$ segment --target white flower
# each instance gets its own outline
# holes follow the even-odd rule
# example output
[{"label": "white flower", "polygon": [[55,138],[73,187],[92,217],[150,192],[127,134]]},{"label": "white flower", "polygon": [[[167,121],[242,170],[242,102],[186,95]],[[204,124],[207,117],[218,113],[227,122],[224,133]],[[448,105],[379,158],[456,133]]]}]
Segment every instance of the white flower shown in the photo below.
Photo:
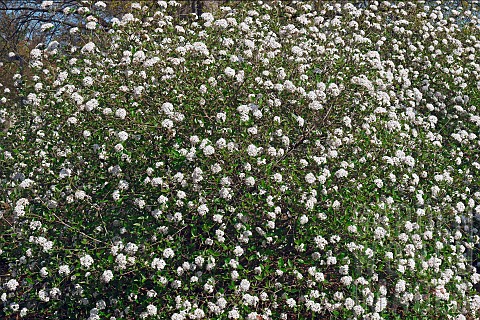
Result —
[{"label": "white flower", "polygon": [[225,71],[224,71],[226,75],[230,77],[234,77],[235,75],[235,70],[229,67],[225,68]]},{"label": "white flower", "polygon": [[348,176],[348,172],[344,169],[342,168],[338,170],[335,174],[336,177],[339,178],[344,178]]},{"label": "white flower", "polygon": [[250,176],[246,178],[245,181],[246,185],[250,187],[254,186],[255,185],[255,181],[254,177]]},{"label": "white flower", "polygon": [[240,246],[236,246],[234,250],[235,257],[236,255],[237,257],[243,255],[244,251]]},{"label": "white flower", "polygon": [[332,202],[332,207],[333,209],[337,209],[339,208],[341,204],[338,200],[334,200],[333,204]]},{"label": "white flower", "polygon": [[54,26],[54,24],[50,23],[44,23],[43,25],[42,23],[41,30],[42,32],[52,29]]},{"label": "white flower", "polygon": [[202,177],[203,171],[198,167],[196,167],[193,171],[192,176],[193,182],[196,183],[197,183],[203,180],[203,175]]},{"label": "white flower", "polygon": [[406,283],[405,280],[401,279],[402,280],[399,280],[395,286],[395,290],[397,293],[401,293],[405,291],[406,287]]},{"label": "white flower", "polygon": [[169,129],[172,129],[173,127],[173,121],[169,119],[166,119],[162,121],[162,127]]},{"label": "white flower", "polygon": [[311,184],[315,183],[316,179],[314,175],[312,173],[308,173],[305,177],[306,182],[310,184]]},{"label": "white flower", "polygon": [[200,205],[197,209],[198,213],[202,216],[204,216],[207,212],[208,214],[209,210],[206,204],[204,204]]},{"label": "white flower", "polygon": [[80,262],[82,266],[88,269],[94,262],[93,258],[90,255],[86,254],[80,258]]},{"label": "white flower", "polygon": [[190,137],[190,142],[194,145],[198,143],[199,141],[200,143],[200,140],[198,136],[196,135],[194,135]]},{"label": "white flower", "polygon": [[81,52],[84,53],[92,52],[95,48],[95,44],[92,42],[90,42],[86,44],[82,47]]},{"label": "white flower", "polygon": [[239,319],[240,317],[240,315],[237,309],[233,308],[235,309],[232,309],[232,310],[228,312],[228,318],[231,319]]},{"label": "white flower", "polygon": [[226,114],[224,113],[217,113],[216,116],[217,121],[221,122],[225,122],[226,120]]},{"label": "white flower", "polygon": [[404,163],[409,166],[412,167],[416,166],[415,165],[415,159],[413,157],[409,156],[408,156],[404,158]]},{"label": "white flower", "polygon": [[103,114],[105,115],[109,115],[113,112],[112,109],[107,107],[108,108],[104,108],[102,111]]},{"label": "white flower", "polygon": [[204,12],[206,13],[202,13],[202,15],[200,17],[206,21],[211,22],[215,20],[214,16],[210,13],[208,12]]},{"label": "white flower", "polygon": [[96,5],[94,6],[100,9],[102,9],[106,8],[106,6],[105,2],[101,1],[96,2],[94,5]]},{"label": "white flower", "polygon": [[173,250],[170,248],[168,248],[164,250],[163,255],[166,258],[170,258],[174,256],[175,255]]},{"label": "white flower", "polygon": [[202,256],[197,256],[195,259],[195,264],[200,267],[202,266],[205,260]]},{"label": "white flower", "polygon": [[121,119],[125,119],[126,115],[127,115],[127,111],[123,108],[120,108],[116,110],[115,115],[117,117]]},{"label": "white flower", "polygon": [[123,142],[127,140],[129,136],[127,132],[123,131],[119,131],[121,132],[118,132],[117,136],[119,140]]},{"label": "white flower", "polygon": [[125,269],[127,264],[127,257],[123,254],[121,253],[116,256],[115,261],[120,269]]},{"label": "white flower", "polygon": [[124,249],[127,254],[130,255],[134,255],[138,249],[138,246],[136,244],[129,242],[125,247]]},{"label": "white flower", "polygon": [[30,187],[34,182],[33,180],[26,178],[28,179],[23,180],[19,185],[21,188],[25,189]]},{"label": "white flower", "polygon": [[343,275],[348,275],[349,267],[349,265],[344,265],[339,268],[339,273]]},{"label": "white flower", "polygon": [[220,165],[221,164],[216,163],[211,166],[211,171],[215,174],[219,173],[222,169]]},{"label": "white flower", "polygon": [[207,146],[203,148],[203,152],[205,156],[209,156],[214,154],[215,152],[215,150],[213,146]]},{"label": "white flower", "polygon": [[220,20],[215,21],[214,25],[216,26],[224,29],[228,27],[228,23],[227,20],[223,19],[218,19]]},{"label": "white flower", "polygon": [[40,300],[44,302],[47,302],[51,299],[48,296],[48,295],[47,291],[46,291],[42,289],[38,292],[38,296]]},{"label": "white flower", "polygon": [[59,271],[58,271],[60,275],[68,275],[70,273],[70,269],[68,265],[63,265],[59,267]]},{"label": "white flower", "polygon": [[13,279],[12,279],[10,280],[6,283],[6,285],[7,289],[11,291],[15,291],[19,284],[17,280]]},{"label": "white flower", "polygon": [[46,267],[42,267],[40,270],[40,276],[44,278],[48,276],[48,271]]},{"label": "white flower", "polygon": [[247,147],[247,152],[249,156],[254,157],[258,155],[258,149],[255,145],[251,144]]},{"label": "white flower", "polygon": [[282,182],[282,175],[279,173],[275,173],[272,177],[274,181],[278,183]]},{"label": "white flower", "polygon": [[129,186],[129,183],[128,182],[124,180],[120,180],[118,184],[118,188],[121,190],[128,190]]},{"label": "white flower", "polygon": [[248,290],[250,287],[250,282],[248,280],[244,279],[242,279],[240,285],[240,290],[244,291],[248,291]]},{"label": "white flower", "polygon": [[355,301],[354,300],[350,298],[346,298],[344,303],[345,307],[347,310],[351,310],[355,305]]},{"label": "white flower", "polygon": [[42,54],[42,51],[40,49],[34,48],[36,49],[31,50],[30,54],[31,58],[35,60],[36,59],[37,59],[41,58]]},{"label": "white flower", "polygon": [[115,190],[112,194],[112,198],[116,201],[118,201],[120,198],[120,194],[119,190]]},{"label": "white flower", "polygon": [[21,309],[19,315],[20,313],[20,317],[22,318],[26,316],[28,312],[28,309],[24,307],[24,308]]},{"label": "white flower", "polygon": [[168,198],[166,196],[162,195],[157,199],[157,203],[158,202],[161,204],[166,204],[168,202]]},{"label": "white flower", "polygon": [[331,256],[327,258],[327,265],[335,265],[337,262],[337,258],[332,256]]},{"label": "white flower", "polygon": [[124,149],[123,145],[119,144],[116,144],[114,147],[114,148],[116,152],[120,152],[124,150]]},{"label": "white flower", "polygon": [[60,297],[61,293],[60,289],[55,287],[50,290],[50,296],[55,299],[58,299]]},{"label": "white flower", "polygon": [[353,280],[351,276],[342,276],[340,280],[342,284],[345,284],[343,285],[347,286],[351,284]]},{"label": "white flower", "polygon": [[320,250],[324,250],[325,247],[328,243],[328,241],[321,236],[316,236],[314,239],[314,241],[316,245]]},{"label": "white flower", "polygon": [[471,280],[473,284],[476,284],[480,282],[480,274],[475,272],[475,274],[474,272],[471,276]]},{"label": "white flower", "polygon": [[375,179],[374,182],[376,184],[377,188],[382,188],[383,186],[383,181],[380,179]]},{"label": "white flower", "polygon": [[375,311],[377,312],[381,312],[386,308],[387,304],[387,298],[385,297],[380,297],[377,301],[375,307]]},{"label": "white flower", "polygon": [[316,111],[323,109],[323,105],[318,101],[313,101],[309,103],[309,108]]},{"label": "white flower", "polygon": [[359,305],[357,305],[353,307],[354,314],[358,316],[364,313],[365,310]]},{"label": "white flower", "polygon": [[102,275],[101,278],[102,281],[106,283],[110,282],[113,278],[113,274],[111,270],[105,270]]},{"label": "white flower", "polygon": [[48,8],[48,7],[53,5],[53,1],[48,1],[46,0],[41,3],[41,8],[44,9]]},{"label": "white flower", "polygon": [[386,230],[385,229],[381,227],[377,227],[374,232],[374,238],[376,239],[380,239],[384,238],[386,234]]},{"label": "white flower", "polygon": [[291,308],[295,307],[297,303],[296,303],[295,299],[291,298],[290,298],[286,300],[287,305]]},{"label": "white flower", "polygon": [[84,200],[86,196],[86,195],[85,191],[81,190],[77,190],[75,193],[75,198],[79,200]]},{"label": "white flower", "polygon": [[297,115],[297,119],[296,119],[298,123],[299,126],[302,127],[304,126],[305,121],[302,117],[298,116]]},{"label": "white flower", "polygon": [[147,307],[147,311],[148,315],[153,316],[157,314],[157,307],[151,304],[150,303]]},{"label": "white flower", "polygon": [[160,270],[164,269],[166,265],[166,263],[163,259],[155,258],[154,258],[151,264],[151,267],[155,269]]},{"label": "white flower", "polygon": [[300,224],[304,225],[305,224],[307,223],[309,219],[308,218],[306,215],[302,215],[300,218]]},{"label": "white flower", "polygon": [[85,25],[86,29],[91,30],[95,30],[97,25],[98,24],[94,21],[91,21],[89,22]]},{"label": "white flower", "polygon": [[464,203],[460,202],[459,201],[456,205],[456,208],[458,212],[463,212],[465,210],[465,206]]}]

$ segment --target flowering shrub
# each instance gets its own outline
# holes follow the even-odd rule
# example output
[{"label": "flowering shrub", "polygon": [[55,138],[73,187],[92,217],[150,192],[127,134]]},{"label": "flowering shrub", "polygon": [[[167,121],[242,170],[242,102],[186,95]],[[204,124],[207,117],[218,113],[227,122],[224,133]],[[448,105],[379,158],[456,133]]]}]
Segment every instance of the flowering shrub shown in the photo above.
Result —
[{"label": "flowering shrub", "polygon": [[[0,111],[2,122],[12,119],[12,126],[0,134],[0,188],[3,199],[0,246],[0,285],[3,316],[64,319],[414,319],[419,318],[471,319],[479,317],[480,297],[475,288],[480,279],[475,267],[480,200],[479,136],[480,111],[479,23],[470,11],[443,12],[441,7],[429,7],[423,2],[376,2],[361,10],[348,3],[321,2],[319,11],[302,2],[260,2],[180,21],[173,17],[176,2],[159,1],[157,11],[136,4],[122,19],[113,19],[111,31],[92,30],[83,41],[51,49],[38,46],[30,55],[34,76],[17,80],[23,101],[18,103],[5,92]],[[104,7],[92,5],[90,15]],[[458,25],[467,16],[473,23]]]}]

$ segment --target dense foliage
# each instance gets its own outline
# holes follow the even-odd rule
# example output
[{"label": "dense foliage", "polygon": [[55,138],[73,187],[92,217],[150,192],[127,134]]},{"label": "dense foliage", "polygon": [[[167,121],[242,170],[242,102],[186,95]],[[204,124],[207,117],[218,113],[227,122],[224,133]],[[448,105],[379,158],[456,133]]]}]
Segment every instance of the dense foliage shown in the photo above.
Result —
[{"label": "dense foliage", "polygon": [[[181,21],[173,17],[176,1],[158,1],[159,11],[133,4],[130,13],[112,21],[111,31],[96,30],[94,19],[89,18],[90,33],[70,45],[52,42],[31,51],[32,76],[14,79],[21,90],[20,100],[6,90],[0,104],[0,202],[0,288],[2,317],[42,319],[397,319],[478,319],[480,298],[475,288],[480,278],[475,268],[480,212],[480,137],[480,106],[479,23],[470,11],[444,11],[420,1],[371,3],[367,8],[357,8],[350,3],[321,2],[317,11],[306,3],[290,1],[257,2]],[[100,0],[86,11],[90,18],[105,6]],[[458,25],[466,16],[471,22]]]}]

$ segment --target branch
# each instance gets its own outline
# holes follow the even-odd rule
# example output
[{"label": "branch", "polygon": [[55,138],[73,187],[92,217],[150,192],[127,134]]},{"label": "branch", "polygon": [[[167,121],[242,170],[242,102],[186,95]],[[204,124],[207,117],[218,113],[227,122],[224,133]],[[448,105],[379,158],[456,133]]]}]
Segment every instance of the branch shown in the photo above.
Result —
[{"label": "branch", "polygon": [[28,20],[30,21],[49,22],[53,23],[57,23],[72,27],[76,27],[84,29],[86,28],[80,24],[76,24],[66,21],[62,21],[57,19],[51,18],[32,17]]},{"label": "branch", "polygon": [[63,10],[59,9],[46,9],[35,7],[23,7],[9,8],[5,6],[5,8],[0,8],[0,11],[27,11],[46,12],[59,12],[63,13]]},{"label": "branch", "polygon": [[[9,8],[6,4],[2,2],[4,6],[4,8],[0,7],[0,11],[11,11],[18,12],[25,11],[29,12],[29,15],[32,15],[36,13],[55,13],[65,15],[63,11],[64,8],[61,7],[57,8],[51,8],[51,9],[26,6],[22,6],[11,8]],[[101,18],[97,18],[100,25],[104,27],[108,27],[109,25],[105,20]],[[72,24],[69,24],[64,22],[60,22],[66,25],[72,26]]]}]

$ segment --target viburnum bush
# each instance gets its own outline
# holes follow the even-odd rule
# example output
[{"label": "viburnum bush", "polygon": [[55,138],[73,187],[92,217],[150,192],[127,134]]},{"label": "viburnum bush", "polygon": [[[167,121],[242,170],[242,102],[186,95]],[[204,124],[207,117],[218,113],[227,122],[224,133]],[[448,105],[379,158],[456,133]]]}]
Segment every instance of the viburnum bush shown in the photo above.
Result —
[{"label": "viburnum bush", "polygon": [[121,19],[113,19],[109,31],[99,30],[92,21],[105,5],[100,1],[83,9],[91,30],[74,43],[49,43],[31,51],[32,76],[14,76],[19,93],[14,96],[6,90],[0,104],[1,123],[12,123],[0,133],[0,190],[2,205],[0,228],[0,315],[7,319],[250,319],[472,319],[480,317],[479,275],[476,270],[480,204],[480,111],[479,21],[471,11],[445,11],[440,2],[371,2],[367,8],[356,8],[352,3],[321,1],[317,9],[302,1],[245,2],[234,9],[226,8],[181,20],[174,15],[178,2],[159,1],[155,10],[136,4]]}]

